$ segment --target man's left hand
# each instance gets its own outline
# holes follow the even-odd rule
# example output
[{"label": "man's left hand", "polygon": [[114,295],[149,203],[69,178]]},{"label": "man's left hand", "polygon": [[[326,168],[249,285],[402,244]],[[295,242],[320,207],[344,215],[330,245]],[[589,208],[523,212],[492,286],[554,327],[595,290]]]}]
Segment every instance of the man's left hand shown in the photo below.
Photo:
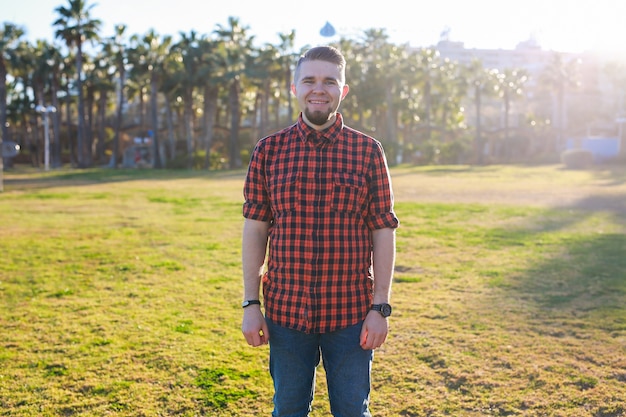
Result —
[{"label": "man's left hand", "polygon": [[364,321],[360,337],[360,345],[365,350],[372,350],[381,346],[385,341],[387,337],[389,329],[389,324],[388,319],[384,317],[377,311],[370,311]]}]

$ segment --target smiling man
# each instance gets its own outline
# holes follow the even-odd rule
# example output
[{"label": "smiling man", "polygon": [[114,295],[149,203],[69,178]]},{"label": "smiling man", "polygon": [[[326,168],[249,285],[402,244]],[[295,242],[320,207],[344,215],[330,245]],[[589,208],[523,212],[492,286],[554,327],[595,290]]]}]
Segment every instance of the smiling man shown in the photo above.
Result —
[{"label": "smiling man", "polygon": [[[305,417],[309,415],[315,384],[315,370],[322,359],[326,372],[331,410],[335,417],[370,417],[369,400],[373,351],[385,342],[389,328],[391,284],[395,259],[395,231],[399,223],[393,209],[393,194],[386,160],[382,146],[377,140],[344,125],[338,108],[350,89],[345,82],[345,58],[336,48],[325,46],[310,49],[298,60],[291,88],[301,109],[297,123],[259,141],[252,155],[244,186],[242,259],[244,288],[242,332],[250,346],[270,345],[270,370],[274,383],[274,417]],[[264,315],[259,296],[262,283]]]}]

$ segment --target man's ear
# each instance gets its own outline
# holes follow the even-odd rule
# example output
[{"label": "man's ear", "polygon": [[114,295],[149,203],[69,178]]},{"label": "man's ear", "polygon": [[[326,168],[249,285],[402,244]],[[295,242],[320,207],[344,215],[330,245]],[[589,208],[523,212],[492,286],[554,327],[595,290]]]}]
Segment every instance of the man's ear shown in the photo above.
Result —
[{"label": "man's ear", "polygon": [[297,95],[296,92],[296,88],[294,83],[292,83],[290,87],[290,89],[293,95],[295,96]]},{"label": "man's ear", "polygon": [[349,91],[349,85],[345,84],[342,89],[341,99],[343,100],[347,95]]}]

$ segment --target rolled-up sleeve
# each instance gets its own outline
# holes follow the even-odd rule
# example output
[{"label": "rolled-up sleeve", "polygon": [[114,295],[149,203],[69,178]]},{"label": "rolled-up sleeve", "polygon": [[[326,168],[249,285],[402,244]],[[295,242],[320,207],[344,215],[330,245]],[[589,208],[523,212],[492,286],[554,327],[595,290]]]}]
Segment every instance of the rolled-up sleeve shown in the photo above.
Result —
[{"label": "rolled-up sleeve", "polygon": [[369,194],[370,198],[369,205],[369,212],[366,220],[368,227],[372,230],[387,228],[391,228],[396,229],[399,225],[399,221],[394,211],[394,199],[391,178],[383,148],[381,144],[377,143],[378,147],[370,162],[369,177]]},{"label": "rolled-up sleeve", "polygon": [[244,192],[243,217],[253,220],[266,221],[271,221],[272,215],[270,203],[266,183],[264,156],[262,148],[262,142],[259,142],[253,151],[244,184]]}]

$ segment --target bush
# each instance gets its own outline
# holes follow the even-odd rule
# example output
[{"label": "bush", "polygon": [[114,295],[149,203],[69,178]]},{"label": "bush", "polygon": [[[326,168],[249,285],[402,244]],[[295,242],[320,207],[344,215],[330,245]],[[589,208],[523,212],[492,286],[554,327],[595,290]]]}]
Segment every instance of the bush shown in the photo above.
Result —
[{"label": "bush", "polygon": [[587,150],[579,149],[573,149],[565,151],[561,154],[561,162],[569,169],[584,169],[590,167],[593,163],[594,158],[592,152]]}]

